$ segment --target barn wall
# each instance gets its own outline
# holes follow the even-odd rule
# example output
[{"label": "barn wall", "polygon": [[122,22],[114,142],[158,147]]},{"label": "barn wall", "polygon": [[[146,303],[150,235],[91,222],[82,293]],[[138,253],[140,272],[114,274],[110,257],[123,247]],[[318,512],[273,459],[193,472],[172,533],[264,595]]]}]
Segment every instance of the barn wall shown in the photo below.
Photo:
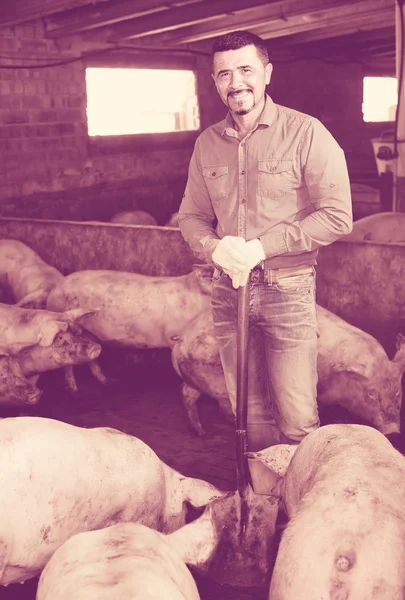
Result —
[{"label": "barn wall", "polygon": [[116,224],[97,224],[66,221],[58,221],[0,218],[0,237],[20,240],[37,252],[44,260],[58,269],[65,275],[75,271],[89,269],[108,269],[126,271],[158,276],[179,275],[189,272],[194,261],[194,257],[177,229],[162,227],[124,226]]},{"label": "barn wall", "polygon": [[[88,142],[86,122],[85,63],[78,61],[50,68],[32,69],[14,67],[36,63],[59,62],[77,57],[84,50],[78,42],[63,43],[45,39],[40,21],[0,30],[0,63],[13,68],[0,68],[0,195],[1,215],[8,216],[80,220],[107,220],[120,209],[141,208],[149,210],[162,225],[170,213],[178,208],[186,180],[188,163],[196,135],[179,139],[174,146],[158,134],[147,145],[128,142],[129,135],[120,143],[98,146]],[[279,62],[275,60],[273,77],[269,90],[275,101],[316,116],[330,129],[345,150],[352,179],[366,173],[376,176],[369,131],[362,119],[362,68],[357,62],[334,66],[318,60]],[[224,117],[225,108],[218,99],[210,74],[208,58],[198,56],[192,59],[197,73],[202,129]],[[103,54],[105,62],[113,58],[108,54]],[[128,65],[133,65],[134,56],[128,58]],[[374,203],[370,213],[378,208]]]},{"label": "barn wall", "polygon": [[322,249],[319,254],[317,272],[317,295],[319,303],[351,323],[367,331],[376,337],[393,353],[396,335],[400,331],[405,335],[405,244],[387,244],[364,241],[364,242],[339,241]]},{"label": "barn wall", "polygon": [[[81,60],[63,65],[45,68],[15,68],[20,65],[57,63],[75,58],[84,50],[77,41],[65,46],[44,38],[43,26],[39,21],[28,24],[0,30],[0,172],[0,203],[2,216],[29,217],[50,219],[107,220],[118,211],[133,208],[145,209],[152,213],[161,225],[178,207],[185,187],[188,165],[197,133],[175,134],[175,139],[156,134],[145,145],[135,136],[114,136],[113,144],[98,144],[87,136],[85,66],[107,66],[117,64],[116,56],[110,53],[94,56],[85,62]],[[191,59],[160,57],[158,66],[152,55],[150,65],[162,68],[194,68],[197,73],[197,83],[202,104],[201,113],[202,127],[208,126],[212,99],[206,94],[209,73],[200,66],[205,63],[205,56]],[[145,66],[145,56],[141,59],[133,53],[120,60],[120,66]]]},{"label": "barn wall", "polygon": [[[159,276],[181,275],[189,272],[195,260],[179,231],[175,229],[159,227],[124,226],[108,224],[102,225],[68,222],[0,218],[0,238],[14,238],[22,241],[31,247],[46,261],[66,274],[83,269],[105,269],[124,270]],[[405,244],[381,244],[369,242],[339,241],[320,250],[317,271],[317,297],[319,303],[353,324],[375,335],[388,349],[393,349],[396,333],[401,330],[405,335],[405,267]]]}]

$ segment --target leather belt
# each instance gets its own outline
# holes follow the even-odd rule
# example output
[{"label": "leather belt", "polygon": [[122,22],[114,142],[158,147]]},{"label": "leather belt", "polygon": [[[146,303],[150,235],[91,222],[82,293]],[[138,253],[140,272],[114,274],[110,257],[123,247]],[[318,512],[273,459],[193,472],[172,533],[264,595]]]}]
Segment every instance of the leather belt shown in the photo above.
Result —
[{"label": "leather belt", "polygon": [[313,266],[307,266],[286,268],[270,269],[263,269],[260,265],[251,270],[250,277],[250,282],[258,282],[270,284],[275,283],[280,279],[301,275],[310,274],[314,272]]}]

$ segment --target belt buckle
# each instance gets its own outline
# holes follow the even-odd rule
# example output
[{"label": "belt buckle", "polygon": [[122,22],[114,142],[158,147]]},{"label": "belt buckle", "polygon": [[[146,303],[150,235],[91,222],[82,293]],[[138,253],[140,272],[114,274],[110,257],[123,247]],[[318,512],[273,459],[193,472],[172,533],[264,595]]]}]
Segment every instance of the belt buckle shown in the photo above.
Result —
[{"label": "belt buckle", "polygon": [[268,284],[266,285],[271,285],[278,282],[278,273],[271,269],[265,269],[264,272],[264,282]]}]

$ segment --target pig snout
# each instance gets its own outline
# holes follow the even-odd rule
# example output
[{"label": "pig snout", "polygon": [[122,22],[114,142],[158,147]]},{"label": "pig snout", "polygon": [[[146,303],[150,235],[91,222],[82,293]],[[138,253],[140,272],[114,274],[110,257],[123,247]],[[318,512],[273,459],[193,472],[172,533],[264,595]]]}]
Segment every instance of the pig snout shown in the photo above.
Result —
[{"label": "pig snout", "polygon": [[42,390],[38,389],[39,388],[35,388],[28,392],[27,399],[27,404],[31,405],[35,405],[39,400],[42,394]]},{"label": "pig snout", "polygon": [[100,354],[101,352],[101,345],[97,343],[92,343],[94,344],[89,345],[87,353],[88,358],[92,360],[96,359]]},{"label": "pig snout", "polygon": [[77,365],[81,362],[87,362],[95,359],[100,355],[102,348],[94,336],[87,332],[79,333],[70,330],[58,335],[54,344],[55,358],[59,358],[61,364],[72,362]]}]

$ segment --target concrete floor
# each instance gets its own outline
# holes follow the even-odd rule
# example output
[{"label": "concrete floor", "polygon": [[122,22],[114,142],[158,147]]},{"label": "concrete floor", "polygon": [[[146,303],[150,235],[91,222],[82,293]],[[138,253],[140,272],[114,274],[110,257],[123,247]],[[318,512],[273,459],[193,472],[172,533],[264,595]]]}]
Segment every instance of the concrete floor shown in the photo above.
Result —
[{"label": "concrete floor", "polygon": [[[75,398],[65,390],[62,372],[56,371],[45,374],[39,382],[44,390],[36,414],[81,426],[90,427],[104,426],[113,427],[138,437],[152,447],[162,460],[185,475],[202,478],[225,490],[236,489],[236,471],[234,441],[234,429],[222,417],[215,402],[205,397],[200,402],[201,421],[206,431],[205,437],[198,437],[189,429],[180,397],[180,381],[171,366],[169,350],[143,351],[135,355],[104,351],[100,363],[109,380],[106,386],[99,384],[90,374],[86,366],[75,369],[80,392]],[[211,580],[195,576],[202,600],[267,600],[267,590],[234,588],[222,586]],[[22,585],[11,585],[6,588],[0,588],[0,600],[35,600],[37,580],[31,580]],[[322,423],[335,422],[351,422],[350,416],[334,408],[327,414],[321,413]],[[16,413],[3,411],[3,416]]]}]

